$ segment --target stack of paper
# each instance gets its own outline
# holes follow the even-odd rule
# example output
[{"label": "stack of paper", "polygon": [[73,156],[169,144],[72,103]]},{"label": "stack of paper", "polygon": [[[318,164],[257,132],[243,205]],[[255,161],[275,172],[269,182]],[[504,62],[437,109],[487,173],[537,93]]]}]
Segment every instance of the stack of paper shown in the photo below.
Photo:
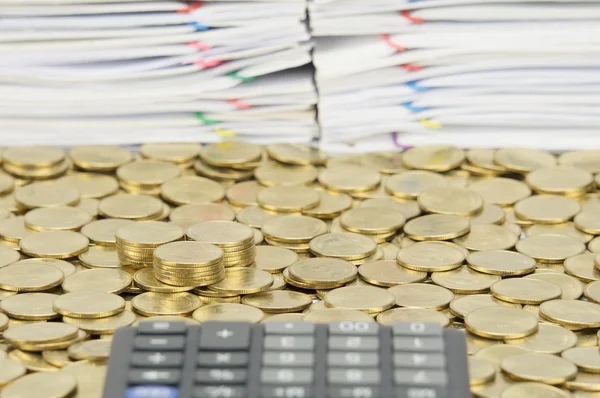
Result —
[{"label": "stack of paper", "polygon": [[450,0],[313,0],[308,4],[313,37],[317,37],[314,58],[319,96],[319,114],[323,148],[333,152],[364,151],[433,143],[445,143],[468,147],[530,146],[553,150],[597,146],[600,138],[600,1]]},{"label": "stack of paper", "polygon": [[306,142],[318,134],[314,109],[317,99],[313,81],[310,53],[312,46],[305,22],[306,5],[304,0],[251,0],[234,2],[221,0],[187,3],[179,1],[53,0],[0,0],[0,126],[4,146],[29,143],[63,145],[104,143],[125,144],[156,141],[192,141],[210,142],[237,136],[251,141],[270,142]]}]

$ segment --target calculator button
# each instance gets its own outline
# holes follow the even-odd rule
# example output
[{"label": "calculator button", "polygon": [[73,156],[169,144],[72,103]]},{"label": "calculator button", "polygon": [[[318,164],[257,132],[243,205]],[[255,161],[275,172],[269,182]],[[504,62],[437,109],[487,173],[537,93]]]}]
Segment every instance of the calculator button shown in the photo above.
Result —
[{"label": "calculator button", "polygon": [[310,336],[281,336],[269,335],[265,337],[264,344],[264,350],[313,350],[315,342],[314,337]]},{"label": "calculator button", "polygon": [[157,384],[174,385],[179,384],[181,377],[181,373],[179,370],[165,369],[154,369],[150,370],[140,369],[132,369],[129,373],[129,380],[130,384]]},{"label": "calculator button", "polygon": [[355,385],[355,384],[366,385],[375,385],[380,383],[381,377],[380,371],[376,369],[328,369],[328,380],[329,384]]},{"label": "calculator button", "polygon": [[444,388],[438,387],[397,387],[394,389],[395,393],[395,398],[447,398],[446,391]]},{"label": "calculator button", "polygon": [[396,351],[423,352],[440,352],[444,350],[444,343],[442,339],[433,337],[395,337],[393,340],[394,348]]},{"label": "calculator button", "polygon": [[178,389],[173,387],[167,386],[161,386],[149,385],[147,386],[136,386],[128,388],[125,394],[124,398],[179,398],[179,393]]},{"label": "calculator button", "polygon": [[249,361],[249,357],[248,353],[242,352],[199,352],[197,358],[197,365],[201,367],[242,367],[247,365]]},{"label": "calculator button", "polygon": [[396,335],[433,336],[442,336],[443,332],[443,328],[440,324],[434,323],[423,323],[415,322],[411,323],[405,322],[401,322],[403,323],[393,324],[393,334]]},{"label": "calculator button", "polygon": [[329,336],[329,350],[343,350],[370,351],[374,351],[378,350],[379,346],[379,341],[377,337],[349,336]]},{"label": "calculator button", "polygon": [[244,398],[248,395],[245,387],[237,386],[213,385],[211,386],[203,386],[194,388],[192,397],[195,398]]},{"label": "calculator button", "polygon": [[265,334],[272,334],[295,335],[312,335],[315,330],[314,324],[306,322],[274,322],[265,324]]},{"label": "calculator button", "polygon": [[312,384],[314,376],[314,371],[310,369],[275,368],[263,368],[261,372],[261,381],[265,384],[277,384],[281,385],[288,384]]},{"label": "calculator button", "polygon": [[402,369],[394,371],[394,379],[396,384],[401,385],[416,385],[437,387],[441,387],[447,385],[447,376],[445,372],[436,370],[421,370]]},{"label": "calculator button", "polygon": [[131,365],[134,367],[166,367],[170,368],[183,366],[183,354],[179,353],[169,352],[137,352],[132,354]]},{"label": "calculator button", "polygon": [[393,359],[395,367],[418,368],[445,368],[445,358],[443,354],[423,353],[395,353]]},{"label": "calculator button", "polygon": [[378,353],[366,352],[328,352],[328,365],[331,367],[374,367],[379,365],[379,357]]},{"label": "calculator button", "polygon": [[283,352],[263,352],[263,365],[268,366],[279,366],[304,367],[309,367],[314,365],[315,359],[313,352],[293,352],[285,351]]},{"label": "calculator button", "polygon": [[150,351],[182,351],[185,346],[185,337],[181,336],[137,336],[134,340],[134,348],[137,350]]},{"label": "calculator button", "polygon": [[329,333],[332,335],[365,335],[374,336],[378,334],[379,330],[379,324],[372,322],[359,322],[345,321],[343,322],[333,323],[329,325]]},{"label": "calculator button", "polygon": [[262,387],[261,392],[261,398],[312,398],[314,393],[312,388],[309,386],[303,386],[298,385],[294,386],[266,386]]},{"label": "calculator button", "polygon": [[381,397],[381,393],[379,388],[370,386],[355,386],[349,387],[333,386],[328,388],[328,398],[377,398]]},{"label": "calculator button", "polygon": [[232,384],[242,384],[246,382],[247,378],[247,373],[246,369],[208,369],[206,370],[202,369],[196,371],[195,378],[196,383],[202,384],[207,383],[213,384],[217,383]]},{"label": "calculator button", "polygon": [[200,335],[199,348],[205,350],[248,350],[250,343],[250,334],[251,332],[250,325],[246,323],[226,322],[207,322],[202,325]]},{"label": "calculator button", "polygon": [[187,325],[183,322],[169,322],[154,321],[150,322],[140,322],[138,329],[138,334],[157,334],[162,335],[181,334],[185,334],[187,330]]}]

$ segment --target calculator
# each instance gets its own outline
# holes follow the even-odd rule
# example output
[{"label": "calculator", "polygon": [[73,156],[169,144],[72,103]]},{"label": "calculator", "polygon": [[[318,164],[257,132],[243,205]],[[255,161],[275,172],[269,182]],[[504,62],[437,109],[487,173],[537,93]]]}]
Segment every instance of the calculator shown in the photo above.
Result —
[{"label": "calculator", "polygon": [[470,397],[464,332],[431,323],[407,322],[384,326],[371,322],[342,322],[327,324],[292,322],[254,324],[231,322],[207,322],[200,325],[188,325],[182,322],[140,322],[139,327],[118,329],[114,335],[103,398],[465,398]]}]

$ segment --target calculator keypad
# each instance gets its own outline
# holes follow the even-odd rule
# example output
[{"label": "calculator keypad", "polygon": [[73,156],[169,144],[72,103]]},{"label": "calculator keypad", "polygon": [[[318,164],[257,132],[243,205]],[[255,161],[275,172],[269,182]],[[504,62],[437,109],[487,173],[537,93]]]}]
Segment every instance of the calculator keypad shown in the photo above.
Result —
[{"label": "calculator keypad", "polygon": [[380,398],[463,398],[469,395],[464,337],[458,331],[446,330],[436,324],[402,323],[388,328],[373,322],[343,322],[327,325],[288,322],[259,325],[231,322],[208,322],[200,326],[188,326],[182,322],[145,322],[135,329],[128,328],[117,331],[114,338],[104,398]]}]

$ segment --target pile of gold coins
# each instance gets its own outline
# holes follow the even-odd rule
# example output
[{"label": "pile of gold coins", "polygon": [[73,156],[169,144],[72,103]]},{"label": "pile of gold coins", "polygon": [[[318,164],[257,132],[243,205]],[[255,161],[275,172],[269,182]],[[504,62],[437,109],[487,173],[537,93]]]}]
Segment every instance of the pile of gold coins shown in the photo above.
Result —
[{"label": "pile of gold coins", "polygon": [[59,397],[101,398],[112,333],[118,328],[154,319],[182,320],[190,324],[212,320],[260,322],[289,321],[325,322],[355,320],[389,325],[399,321],[427,321],[464,331],[467,340],[472,391],[477,398],[599,398],[600,390],[600,150],[554,154],[522,148],[464,150],[448,146],[422,146],[399,152],[379,152],[328,158],[322,151],[298,144],[257,145],[243,142],[225,142],[203,146],[196,144],[146,144],[136,153],[117,146],[81,146],[65,150],[48,147],[10,148],[3,150],[0,177],[0,398],[23,398],[22,391],[38,391],[38,397],[61,385],[67,393],[51,393]]}]

